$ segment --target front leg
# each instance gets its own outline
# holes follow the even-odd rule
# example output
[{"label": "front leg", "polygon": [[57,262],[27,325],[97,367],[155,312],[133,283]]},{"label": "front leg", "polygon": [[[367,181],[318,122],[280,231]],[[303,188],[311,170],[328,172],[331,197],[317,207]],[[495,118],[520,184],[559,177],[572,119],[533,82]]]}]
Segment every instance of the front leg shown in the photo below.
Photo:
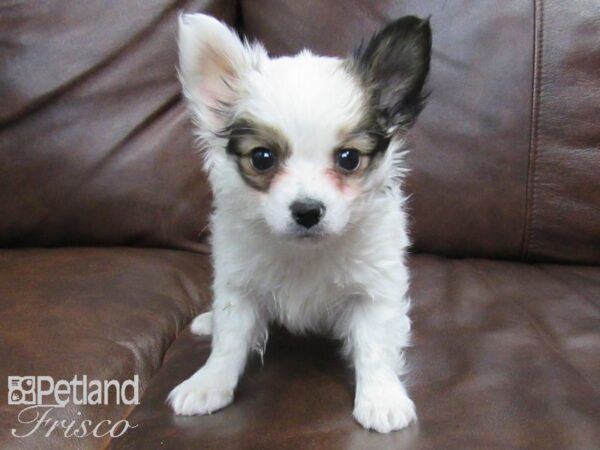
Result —
[{"label": "front leg", "polygon": [[241,291],[227,287],[221,288],[215,287],[215,300],[213,305],[212,322],[212,328],[213,336],[211,353],[205,365],[185,381],[180,384],[169,394],[168,401],[177,415],[197,415],[210,414],[232,403],[234,391],[245,366],[248,354],[256,340],[258,332],[264,325],[254,305]]},{"label": "front leg", "polygon": [[349,326],[348,343],[356,374],[356,389],[353,416],[363,427],[384,433],[403,428],[416,419],[415,407],[399,377],[403,367],[402,348],[408,344],[410,333],[410,322],[406,314],[408,309],[408,301],[400,298],[393,300],[387,298],[376,298],[362,300],[353,311]]}]

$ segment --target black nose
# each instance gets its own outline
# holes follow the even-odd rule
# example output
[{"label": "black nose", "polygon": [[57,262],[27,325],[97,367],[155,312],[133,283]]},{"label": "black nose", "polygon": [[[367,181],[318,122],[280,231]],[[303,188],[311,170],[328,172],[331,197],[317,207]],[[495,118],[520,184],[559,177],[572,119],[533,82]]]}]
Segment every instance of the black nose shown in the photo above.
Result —
[{"label": "black nose", "polygon": [[305,199],[303,200],[296,201],[291,204],[290,208],[292,216],[298,225],[308,229],[318,224],[325,211],[325,207],[323,203],[319,201],[311,199]]}]

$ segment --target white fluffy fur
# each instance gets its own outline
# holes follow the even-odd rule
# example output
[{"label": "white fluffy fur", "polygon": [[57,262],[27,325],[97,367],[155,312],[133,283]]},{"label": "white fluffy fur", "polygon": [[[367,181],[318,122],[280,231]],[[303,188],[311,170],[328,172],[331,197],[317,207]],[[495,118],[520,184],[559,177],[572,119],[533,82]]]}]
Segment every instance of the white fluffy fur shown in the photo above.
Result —
[{"label": "white fluffy fur", "polygon": [[[356,371],[355,419],[363,426],[383,433],[404,427],[416,418],[414,405],[399,378],[403,365],[402,349],[408,344],[410,331],[407,269],[403,259],[408,242],[402,195],[398,185],[401,142],[393,141],[385,156],[357,189],[341,192],[323,173],[331,164],[331,154],[341,130],[356,125],[365,106],[365,95],[360,85],[339,59],[315,56],[305,51],[294,57],[271,59],[260,45],[243,44],[234,33],[218,21],[205,15],[184,15],[180,20],[180,75],[204,149],[205,165],[214,192],[215,210],[212,219],[215,278],[213,311],[196,318],[192,324],[193,332],[213,335],[211,355],[204,366],[170,393],[169,401],[177,415],[209,414],[230,404],[250,350],[265,348],[268,322],[279,322],[294,332],[316,331],[331,334],[343,341],[345,351]],[[231,157],[225,153],[226,139],[217,135],[221,128],[237,115],[249,113],[283,132],[294,151],[286,164],[286,176],[266,192],[255,191],[243,182]],[[317,240],[296,238],[291,231],[289,204],[300,195],[320,199],[327,207],[323,222],[324,236]]]}]

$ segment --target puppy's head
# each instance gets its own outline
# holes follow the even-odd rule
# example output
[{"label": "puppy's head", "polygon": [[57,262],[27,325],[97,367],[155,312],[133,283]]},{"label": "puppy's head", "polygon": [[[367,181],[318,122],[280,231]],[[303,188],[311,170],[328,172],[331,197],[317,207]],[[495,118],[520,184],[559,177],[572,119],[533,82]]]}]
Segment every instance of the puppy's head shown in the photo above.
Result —
[{"label": "puppy's head", "polygon": [[215,194],[217,207],[234,212],[243,223],[267,228],[271,233],[288,238],[315,238],[341,234],[366,213],[373,194],[391,187],[393,178],[398,174],[399,145],[405,132],[420,112],[423,102],[422,90],[429,67],[431,40],[429,22],[413,17],[404,17],[390,24],[347,59],[320,57],[305,51],[293,57],[270,58],[262,46],[241,41],[234,32],[215,19],[204,15],[182,15],[179,26],[180,78],[193,112],[198,134],[205,148],[205,162]]}]

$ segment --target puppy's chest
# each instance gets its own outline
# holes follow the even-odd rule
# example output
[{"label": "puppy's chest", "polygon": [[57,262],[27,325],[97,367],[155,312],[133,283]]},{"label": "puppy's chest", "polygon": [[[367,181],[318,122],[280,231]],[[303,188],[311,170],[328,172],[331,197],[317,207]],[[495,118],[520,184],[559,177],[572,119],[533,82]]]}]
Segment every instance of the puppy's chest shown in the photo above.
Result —
[{"label": "puppy's chest", "polygon": [[355,284],[349,266],[345,268],[331,261],[326,261],[299,257],[293,260],[287,260],[275,262],[268,264],[259,271],[261,275],[250,282],[257,301],[265,308],[272,320],[285,326],[292,331],[300,332],[305,331],[322,331],[329,328],[340,316],[354,297],[360,292],[360,288]]}]

